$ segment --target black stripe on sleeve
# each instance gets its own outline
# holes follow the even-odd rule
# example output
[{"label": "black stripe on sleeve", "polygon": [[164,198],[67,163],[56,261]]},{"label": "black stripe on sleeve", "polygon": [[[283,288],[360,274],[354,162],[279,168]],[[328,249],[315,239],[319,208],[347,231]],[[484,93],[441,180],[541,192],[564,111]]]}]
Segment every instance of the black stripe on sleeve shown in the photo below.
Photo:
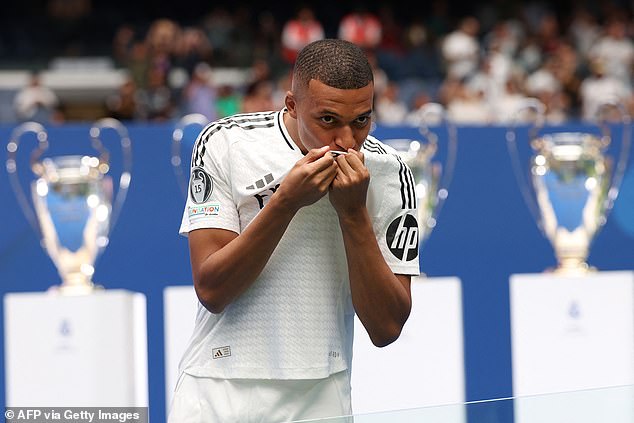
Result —
[{"label": "black stripe on sleeve", "polygon": [[401,184],[401,188],[402,208],[404,209],[408,208],[410,209],[415,207],[415,200],[413,178],[411,172],[399,156],[396,156],[400,166],[399,179]]}]

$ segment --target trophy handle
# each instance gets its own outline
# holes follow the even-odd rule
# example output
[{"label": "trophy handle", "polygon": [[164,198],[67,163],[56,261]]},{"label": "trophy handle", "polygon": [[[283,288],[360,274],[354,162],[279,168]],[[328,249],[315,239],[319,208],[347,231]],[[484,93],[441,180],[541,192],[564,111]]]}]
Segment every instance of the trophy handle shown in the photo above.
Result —
[{"label": "trophy handle", "polygon": [[172,133],[171,160],[172,167],[178,182],[179,187],[184,196],[187,197],[187,181],[182,168],[182,162],[181,153],[182,143],[185,133],[185,129],[191,125],[198,125],[204,128],[210,121],[207,117],[199,113],[192,113],[184,116],[178,121]]},{"label": "trophy handle", "polygon": [[48,148],[48,135],[45,129],[40,123],[34,122],[25,122],[14,129],[11,135],[10,141],[7,145],[7,155],[6,168],[9,175],[10,182],[18,200],[18,202],[24,214],[36,233],[41,234],[41,229],[32,207],[19,180],[17,164],[16,159],[22,135],[29,133],[35,134],[38,142],[38,147],[31,153],[30,164],[33,172],[40,176],[42,172],[41,164],[39,164],[38,159]]},{"label": "trophy handle", "polygon": [[91,143],[96,150],[100,153],[99,160],[99,167],[103,174],[109,170],[109,161],[110,155],[108,151],[104,146],[100,138],[103,129],[112,129],[116,131],[119,136],[123,155],[123,168],[119,180],[119,186],[113,204],[110,226],[110,232],[115,224],[122,206],[125,201],[131,180],[132,154],[131,141],[126,128],[119,120],[112,118],[102,118],[94,123],[90,130]]},{"label": "trophy handle", "polygon": [[516,109],[512,117],[509,128],[507,128],[506,135],[507,145],[511,158],[512,167],[523,198],[538,225],[542,225],[538,206],[535,202],[529,190],[530,185],[525,176],[523,171],[523,167],[520,162],[520,157],[516,142],[516,127],[522,121],[521,116],[527,111],[534,111],[534,116],[532,125],[529,129],[529,134],[528,139],[531,144],[537,139],[537,135],[540,129],[544,126],[546,107],[541,101],[535,98],[525,98]]},{"label": "trophy handle", "polygon": [[612,110],[618,110],[620,121],[623,127],[621,147],[618,161],[616,165],[612,179],[612,183],[608,191],[605,207],[607,212],[611,209],[617,197],[627,167],[631,143],[631,118],[624,105],[619,99],[615,98],[600,104],[597,111],[597,120],[602,132],[601,142],[604,148],[608,147],[611,141],[611,132],[608,124],[607,113]]},{"label": "trophy handle", "polygon": [[[443,105],[436,103],[427,103],[422,108],[422,122],[418,131],[427,142],[426,152],[429,156],[433,156],[436,152],[438,148],[438,138],[437,134],[429,129],[431,123],[437,122],[445,126],[448,134],[447,155],[445,162],[445,168],[440,174],[437,192],[438,202],[435,208],[433,219],[437,216],[441,208],[449,193],[448,189],[453,176],[455,163],[457,155],[457,131],[456,126],[449,118]],[[437,162],[434,166],[438,167],[440,166]]]}]

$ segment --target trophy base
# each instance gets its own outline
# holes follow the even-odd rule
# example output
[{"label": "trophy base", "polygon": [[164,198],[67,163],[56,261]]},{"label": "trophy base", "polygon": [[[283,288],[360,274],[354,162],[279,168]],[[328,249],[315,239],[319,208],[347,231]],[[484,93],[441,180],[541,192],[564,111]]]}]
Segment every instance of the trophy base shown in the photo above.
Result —
[{"label": "trophy base", "polygon": [[590,266],[586,263],[581,263],[575,266],[565,265],[560,265],[556,267],[546,269],[544,273],[552,273],[557,275],[566,276],[583,276],[595,273],[599,270],[594,267]]},{"label": "trophy base", "polygon": [[74,296],[87,295],[104,290],[104,287],[101,285],[91,283],[89,284],[64,284],[53,286],[48,289],[48,292],[68,296]]}]

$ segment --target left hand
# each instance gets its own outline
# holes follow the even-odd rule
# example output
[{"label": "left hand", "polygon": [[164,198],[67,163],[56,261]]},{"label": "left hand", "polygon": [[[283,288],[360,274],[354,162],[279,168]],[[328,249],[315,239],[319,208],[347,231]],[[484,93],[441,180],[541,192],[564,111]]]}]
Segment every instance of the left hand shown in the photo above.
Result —
[{"label": "left hand", "polygon": [[333,181],[330,186],[329,198],[339,217],[351,216],[360,211],[365,210],[367,193],[370,179],[370,174],[364,163],[364,156],[362,152],[351,149],[349,149],[347,154],[338,156],[335,160],[337,164],[337,173]]}]

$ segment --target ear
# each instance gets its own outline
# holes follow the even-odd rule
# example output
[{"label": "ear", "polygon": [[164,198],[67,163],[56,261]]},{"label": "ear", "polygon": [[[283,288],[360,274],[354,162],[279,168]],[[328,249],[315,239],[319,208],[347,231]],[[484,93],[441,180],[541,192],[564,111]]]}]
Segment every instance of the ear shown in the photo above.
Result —
[{"label": "ear", "polygon": [[293,93],[291,91],[287,91],[285,99],[285,105],[288,111],[289,115],[293,118],[297,118],[297,111],[296,109],[297,103]]}]

